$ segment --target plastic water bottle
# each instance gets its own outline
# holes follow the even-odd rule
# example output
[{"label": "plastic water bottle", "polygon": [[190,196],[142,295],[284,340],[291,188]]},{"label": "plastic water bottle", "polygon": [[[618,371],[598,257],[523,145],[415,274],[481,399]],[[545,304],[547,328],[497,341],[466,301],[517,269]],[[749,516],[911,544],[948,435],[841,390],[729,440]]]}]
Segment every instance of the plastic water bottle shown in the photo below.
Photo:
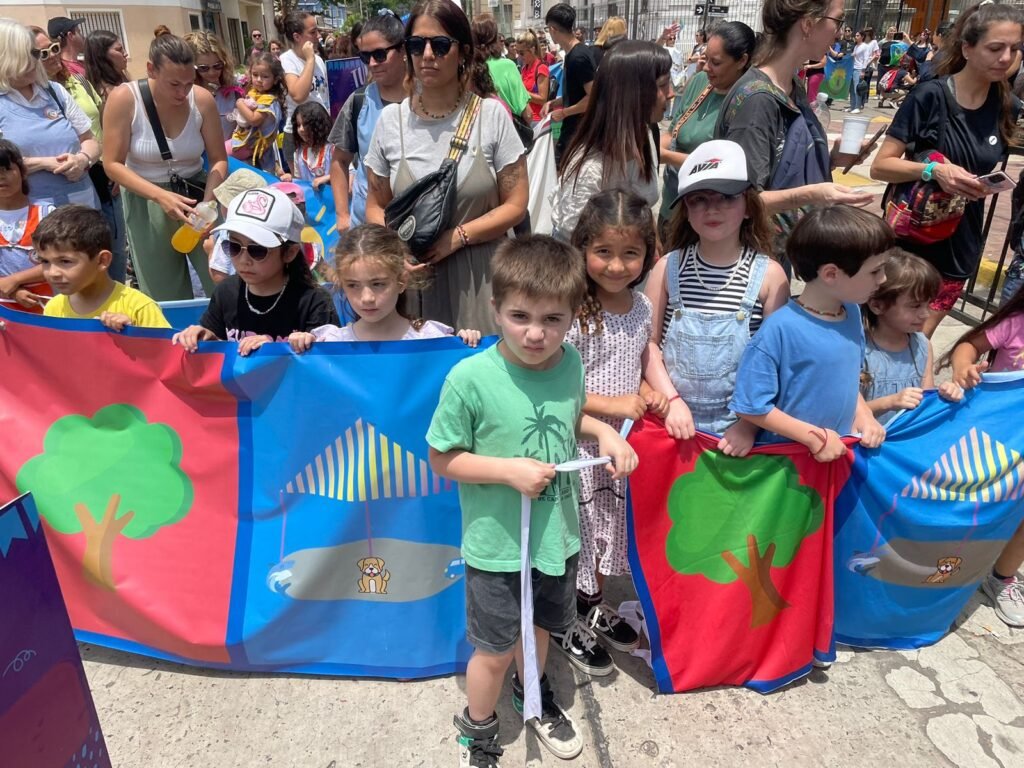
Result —
[{"label": "plastic water bottle", "polygon": [[179,253],[188,254],[197,246],[203,234],[217,219],[218,214],[216,201],[207,201],[196,206],[188,217],[188,221],[175,232],[171,239],[171,245]]},{"label": "plastic water bottle", "polygon": [[831,113],[827,102],[829,98],[827,94],[819,92],[813,105],[811,105],[811,111],[817,118],[821,124],[823,130],[827,135],[831,120]]}]

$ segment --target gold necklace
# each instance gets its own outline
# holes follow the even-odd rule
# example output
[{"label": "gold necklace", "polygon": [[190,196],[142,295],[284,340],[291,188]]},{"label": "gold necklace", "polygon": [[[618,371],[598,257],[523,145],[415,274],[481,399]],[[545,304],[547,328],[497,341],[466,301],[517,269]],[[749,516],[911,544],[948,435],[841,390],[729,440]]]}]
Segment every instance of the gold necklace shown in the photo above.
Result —
[{"label": "gold necklace", "polygon": [[420,112],[426,117],[433,119],[444,119],[452,115],[459,107],[463,98],[463,90],[460,84],[457,101],[452,108],[446,112],[439,114],[432,113],[425,108],[422,98],[422,93],[417,94],[418,103]]},{"label": "gold necklace", "polygon": [[806,311],[814,315],[827,318],[841,318],[845,316],[846,312],[845,307],[841,307],[838,312],[829,312],[816,309],[807,305],[798,297],[794,297],[794,301]]}]

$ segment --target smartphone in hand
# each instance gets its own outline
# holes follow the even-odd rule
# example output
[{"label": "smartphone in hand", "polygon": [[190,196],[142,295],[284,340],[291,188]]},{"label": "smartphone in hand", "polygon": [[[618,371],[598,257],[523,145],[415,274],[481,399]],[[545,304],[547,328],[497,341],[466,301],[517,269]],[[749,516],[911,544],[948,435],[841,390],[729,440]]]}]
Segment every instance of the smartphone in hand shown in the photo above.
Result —
[{"label": "smartphone in hand", "polygon": [[1017,184],[1003,171],[996,171],[996,172],[978,177],[978,180],[986,186],[986,190],[988,194],[993,194],[1012,190]]}]

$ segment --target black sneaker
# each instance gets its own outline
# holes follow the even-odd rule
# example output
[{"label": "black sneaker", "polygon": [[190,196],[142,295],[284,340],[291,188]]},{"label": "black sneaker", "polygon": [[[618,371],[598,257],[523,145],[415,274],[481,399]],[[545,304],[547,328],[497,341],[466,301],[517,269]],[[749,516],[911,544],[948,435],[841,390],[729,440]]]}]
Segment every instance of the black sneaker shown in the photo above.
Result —
[{"label": "black sneaker", "polygon": [[[542,713],[540,718],[533,718],[527,723],[535,732],[543,745],[557,757],[568,760],[576,757],[582,752],[583,742],[572,719],[556,703],[546,674],[541,681],[541,693]],[[517,712],[523,714],[523,687],[516,674],[513,674],[513,704]]]},{"label": "black sneaker", "polygon": [[586,626],[592,630],[598,638],[610,647],[621,652],[629,652],[639,647],[639,637],[637,632],[628,624],[607,604],[601,603],[590,608],[586,615],[581,617]]},{"label": "black sneaker", "polygon": [[591,676],[605,676],[610,674],[614,668],[610,655],[597,641],[595,633],[578,618],[565,634],[551,633],[551,641],[555,647],[567,656],[569,660],[577,669]]},{"label": "black sneaker", "polygon": [[459,768],[499,768],[498,758],[503,754],[503,749],[498,746],[497,742],[499,723],[496,715],[482,725],[471,721],[467,707],[462,714],[454,716],[454,723],[459,733],[457,741],[459,749]]}]

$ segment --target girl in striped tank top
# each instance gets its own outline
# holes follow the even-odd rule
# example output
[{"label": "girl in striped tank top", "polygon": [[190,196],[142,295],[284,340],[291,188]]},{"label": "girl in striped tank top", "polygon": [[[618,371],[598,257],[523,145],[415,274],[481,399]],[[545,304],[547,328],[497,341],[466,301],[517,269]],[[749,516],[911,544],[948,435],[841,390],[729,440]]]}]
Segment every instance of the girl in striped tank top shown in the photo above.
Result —
[{"label": "girl in striped tank top", "polygon": [[763,318],[788,301],[789,285],[782,267],[767,256],[770,240],[770,222],[751,180],[743,148],[731,141],[717,140],[704,143],[688,156],[680,170],[669,243],[675,248],[655,266],[645,291],[653,306],[652,354],[647,370],[648,381],[671,400],[665,423],[668,433],[678,439],[689,439],[698,430],[722,435],[717,447],[728,455],[743,456],[751,449],[758,429],[735,417],[728,407],[741,354]]}]

